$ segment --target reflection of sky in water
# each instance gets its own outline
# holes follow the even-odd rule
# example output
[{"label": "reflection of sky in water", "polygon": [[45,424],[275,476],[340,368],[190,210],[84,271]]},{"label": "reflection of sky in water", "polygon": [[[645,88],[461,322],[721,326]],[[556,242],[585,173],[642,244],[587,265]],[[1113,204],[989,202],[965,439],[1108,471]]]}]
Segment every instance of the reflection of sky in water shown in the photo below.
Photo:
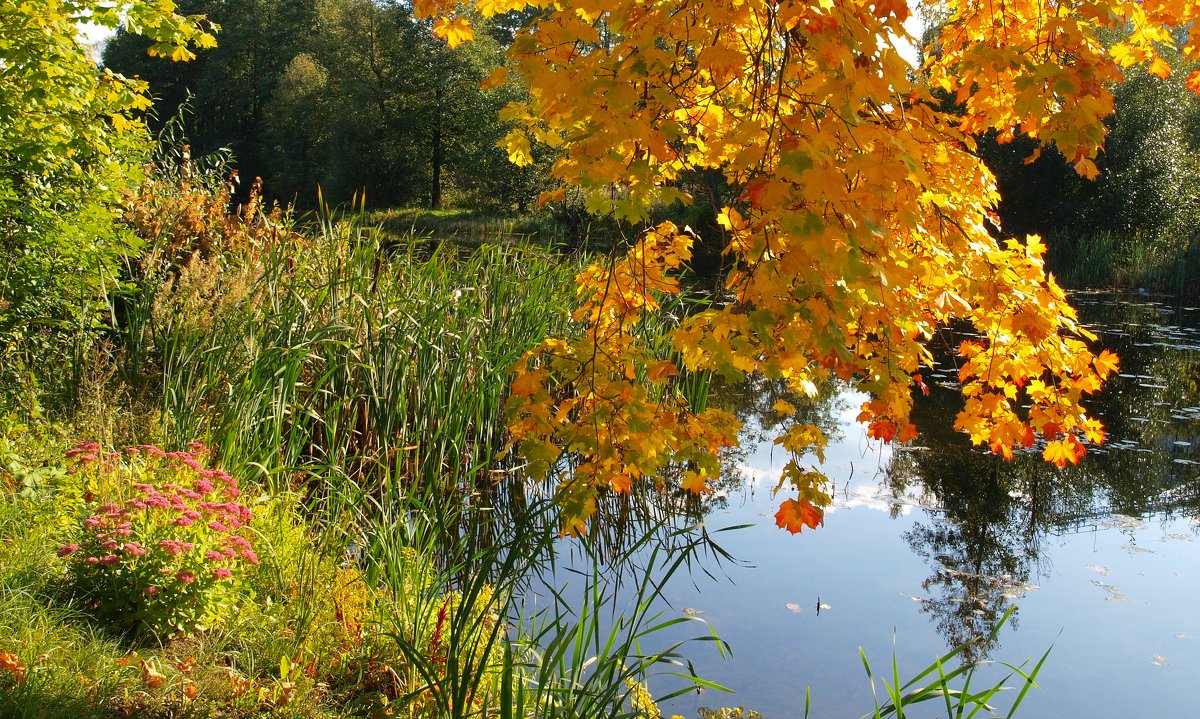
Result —
[{"label": "reflection of sky in water", "polygon": [[[1200,586],[1200,542],[1189,541],[1199,530],[1192,520],[1107,516],[1039,536],[1034,557],[1023,559],[1026,577],[971,572],[972,537],[930,506],[940,502],[917,485],[894,496],[885,473],[895,450],[868,440],[853,419],[862,396],[846,395],[839,411],[843,437],[829,445],[824,469],[836,485],[824,528],[792,536],[774,526],[773,515],[781,498],[770,495],[787,456],[769,444],[749,453],[739,468],[749,481],[745,493],[729,496],[727,508],[708,516],[710,528],[753,522],[751,527],[723,534],[722,547],[753,567],[726,565],[711,579],[695,575],[671,583],[668,613],[697,612],[732,646],[733,656],[726,661],[699,643],[685,650],[703,676],[737,690],[734,696],[707,691],[666,702],[663,712],[695,716],[697,706],[748,706],[769,719],[789,719],[803,714],[805,687],[812,686],[813,717],[859,717],[871,707],[871,692],[857,650],[864,648],[877,675],[890,673],[893,648],[898,651],[901,675],[916,673],[947,649],[937,615],[976,601],[1018,605],[1016,620],[1002,632],[992,659],[1020,662],[1055,647],[1018,717],[1139,717],[1153,696],[1153,712],[1166,716],[1195,715],[1194,677],[1200,668],[1200,614],[1193,609]],[[964,533],[957,545],[915,547],[906,537],[922,533]],[[1013,488],[1003,493],[1017,506],[1029,501],[1024,490]],[[969,584],[987,587],[983,596],[954,592]],[[651,684],[657,694],[671,689],[670,678]],[[972,605],[961,611],[968,616],[984,612]],[[1020,526],[995,531],[1013,532],[1020,546]]]},{"label": "reflection of sky in water", "polygon": [[[857,392],[847,391],[834,400],[838,406],[838,423],[843,433],[842,440],[830,443],[822,469],[834,482],[832,494],[833,504],[825,510],[827,515],[846,509],[862,507],[890,513],[898,504],[900,513],[907,514],[921,501],[917,496],[907,494],[897,498],[881,487],[881,474],[893,451],[893,446],[869,439],[855,420],[866,395]],[[769,500],[772,491],[779,483],[782,470],[787,461],[787,453],[766,443],[750,454],[747,460],[737,462],[734,466],[737,472],[746,479],[746,490],[756,497],[765,493]],[[776,503],[788,497],[787,487],[780,491]],[[737,502],[737,495],[729,498],[732,504]]]}]

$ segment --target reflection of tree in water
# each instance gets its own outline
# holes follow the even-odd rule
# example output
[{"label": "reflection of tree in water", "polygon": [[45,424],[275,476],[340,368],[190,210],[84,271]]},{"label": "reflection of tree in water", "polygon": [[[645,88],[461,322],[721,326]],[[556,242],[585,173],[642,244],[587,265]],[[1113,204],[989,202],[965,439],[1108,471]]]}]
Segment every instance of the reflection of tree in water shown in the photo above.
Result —
[{"label": "reflection of tree in water", "polygon": [[[928,595],[924,606],[949,644],[986,638],[1004,612],[1041,568],[1038,547],[1044,535],[1091,531],[1114,515],[1200,518],[1200,465],[1193,465],[1193,438],[1200,438],[1200,353],[1200,333],[1164,327],[1161,308],[1133,303],[1085,304],[1084,318],[1101,337],[1101,342],[1121,355],[1123,377],[1115,378],[1090,404],[1109,430],[1109,445],[1092,451],[1079,466],[1059,470],[1042,461],[1037,448],[1005,462],[971,446],[964,436],[950,429],[962,402],[953,387],[935,388],[930,397],[918,397],[912,417],[928,450],[895,451],[887,471],[887,488],[897,497],[916,492],[931,518],[905,535],[913,550],[929,562],[933,572],[923,585]],[[996,647],[977,646],[974,651],[982,656]]]},{"label": "reflection of tree in water", "polygon": [[1037,535],[1024,508],[1011,497],[1007,480],[996,459],[967,452],[896,452],[888,471],[888,482],[897,486],[920,480],[928,497],[935,498],[943,516],[927,524],[919,524],[903,536],[916,554],[929,562],[934,571],[921,585],[927,594],[921,610],[933,615],[939,631],[951,646],[971,642],[965,657],[972,660],[984,657],[994,649],[998,639],[991,643],[985,641],[1009,606],[1029,580],[1032,564],[1037,562]]},{"label": "reflection of tree in water", "polygon": [[[786,381],[768,379],[760,375],[754,375],[737,384],[717,383],[713,386],[710,400],[714,405],[732,413],[742,426],[739,438],[739,446],[723,454],[721,478],[713,485],[715,494],[720,496],[716,501],[721,508],[726,505],[729,496],[752,484],[741,468],[748,465],[747,458],[759,445],[770,444],[793,424],[809,424],[818,427],[831,443],[840,439],[838,391],[843,388],[837,381],[831,380],[818,387],[818,395],[812,398],[792,392],[786,387]],[[797,409],[793,415],[785,417],[774,409],[775,402],[783,400]]]}]

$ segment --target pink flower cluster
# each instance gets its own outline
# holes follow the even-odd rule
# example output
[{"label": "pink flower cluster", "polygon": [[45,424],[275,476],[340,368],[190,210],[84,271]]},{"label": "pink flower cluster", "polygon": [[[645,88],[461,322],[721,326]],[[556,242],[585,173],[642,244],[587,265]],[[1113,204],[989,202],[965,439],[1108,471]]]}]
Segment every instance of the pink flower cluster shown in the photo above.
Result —
[{"label": "pink flower cluster", "polygon": [[[138,464],[146,470],[140,474],[146,481],[128,481],[128,496],[123,502],[103,504],[84,520],[85,535],[82,542],[66,544],[57,550],[60,558],[80,554],[72,561],[98,570],[130,564],[125,571],[148,578],[139,592],[152,597],[158,595],[166,578],[172,577],[183,585],[192,585],[201,574],[219,582],[233,578],[232,568],[242,561],[257,565],[258,558],[242,531],[254,517],[249,507],[236,501],[241,495],[235,478],[220,469],[207,469],[202,462],[212,452],[201,443],[191,443],[188,451],[166,452],[150,444],[125,449],[131,470]],[[80,443],[66,454],[78,469],[89,467],[112,471],[121,453],[103,453],[95,442]]]}]

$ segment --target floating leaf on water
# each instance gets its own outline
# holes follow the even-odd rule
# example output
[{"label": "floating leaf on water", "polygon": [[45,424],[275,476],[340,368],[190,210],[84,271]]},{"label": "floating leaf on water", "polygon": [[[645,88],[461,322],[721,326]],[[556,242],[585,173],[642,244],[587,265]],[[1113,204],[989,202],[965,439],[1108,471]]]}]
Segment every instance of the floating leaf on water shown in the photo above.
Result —
[{"label": "floating leaf on water", "polygon": [[1109,568],[1105,567],[1101,565],[1093,564],[1088,564],[1086,568],[1102,576],[1107,576],[1110,572]]},{"label": "floating leaf on water", "polygon": [[1158,554],[1155,551],[1147,548],[1134,545],[1125,545],[1124,550],[1132,554]]},{"label": "floating leaf on water", "polygon": [[798,604],[794,603],[787,603],[784,607],[793,613],[798,614],[803,613],[803,609]]},{"label": "floating leaf on water", "polygon": [[700,610],[693,609],[693,608],[686,607],[682,609],[682,613],[688,616],[698,616],[704,614],[704,612]]},{"label": "floating leaf on water", "polygon": [[927,601],[927,599],[923,597],[919,597],[914,595],[915,596],[909,596],[911,600],[919,603],[923,603]]},{"label": "floating leaf on water", "polygon": [[1180,533],[1171,533],[1163,536],[1161,541],[1193,541],[1193,536],[1188,534]]},{"label": "floating leaf on water", "polygon": [[1179,632],[1174,635],[1176,638],[1181,639],[1185,639],[1189,638],[1187,634],[1183,632]]},{"label": "floating leaf on water", "polygon": [[1137,530],[1142,528],[1144,523],[1140,519],[1126,515],[1115,513],[1099,521],[1099,525],[1103,528],[1110,529],[1118,529]]},{"label": "floating leaf on water", "polygon": [[1153,654],[1151,660],[1151,664],[1162,667],[1168,665],[1166,658],[1161,655]]},{"label": "floating leaf on water", "polygon": [[1114,585],[1109,585],[1094,578],[1091,583],[1103,589],[1108,594],[1105,598],[1106,601],[1124,601],[1128,598],[1120,592],[1118,587]]}]

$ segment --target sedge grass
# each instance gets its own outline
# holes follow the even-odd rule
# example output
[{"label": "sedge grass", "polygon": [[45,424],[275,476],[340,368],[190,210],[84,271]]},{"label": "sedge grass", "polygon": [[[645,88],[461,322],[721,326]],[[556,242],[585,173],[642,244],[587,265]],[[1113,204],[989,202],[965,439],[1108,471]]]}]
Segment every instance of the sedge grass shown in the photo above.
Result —
[{"label": "sedge grass", "polygon": [[256,467],[269,485],[282,489],[299,476],[321,477],[323,482],[371,484],[364,475],[385,467],[420,484],[453,483],[487,469],[500,445],[508,369],[523,352],[549,333],[564,331],[574,264],[529,248],[485,246],[464,257],[446,245],[430,250],[417,241],[385,248],[377,233],[348,217],[323,220],[319,237],[305,253],[280,247],[263,257],[257,285],[246,292],[244,301],[199,332],[174,331],[183,318],[167,317],[162,324],[163,407],[176,442],[206,435],[229,464]]},{"label": "sedge grass", "polygon": [[[912,707],[928,702],[943,705],[947,719],[972,719],[977,716],[997,716],[998,709],[994,705],[1005,693],[1015,689],[1016,693],[1005,715],[1009,719],[1015,716],[1031,688],[1036,687],[1036,679],[1051,650],[1047,649],[1029,670],[1025,668],[1029,662],[1020,665],[1002,664],[1010,672],[999,680],[974,689],[977,672],[992,663],[984,660],[963,660],[956,667],[951,663],[965,655],[976,642],[965,642],[936,658],[934,662],[906,680],[900,676],[897,657],[893,652],[891,680],[880,677],[885,691],[885,701],[880,703],[874,674],[865,653],[860,648],[860,655],[875,699],[874,711],[863,718],[882,719],[889,717],[904,718]],[[1013,615],[1016,607],[1010,607],[996,624],[987,638],[980,641],[983,646],[993,645],[999,633]],[[1015,677],[1019,686],[1007,686]]]}]

